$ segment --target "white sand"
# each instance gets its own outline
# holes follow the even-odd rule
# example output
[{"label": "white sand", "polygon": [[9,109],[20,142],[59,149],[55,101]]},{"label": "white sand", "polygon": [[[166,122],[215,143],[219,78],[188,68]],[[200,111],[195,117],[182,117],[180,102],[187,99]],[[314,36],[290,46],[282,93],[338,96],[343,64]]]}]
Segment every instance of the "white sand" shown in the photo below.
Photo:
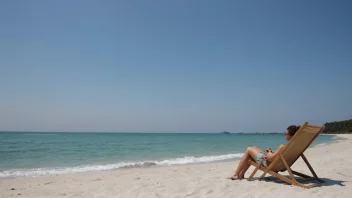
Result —
[{"label": "white sand", "polygon": [[[251,181],[244,180],[240,181],[234,181],[223,179],[227,176],[231,175],[234,169],[237,165],[239,161],[215,163],[151,168],[133,169],[121,169],[109,171],[67,174],[55,176],[49,176],[34,178],[25,178],[0,180],[0,197],[112,197],[213,197],[258,197],[262,198],[267,197],[321,197],[351,197],[352,191],[352,135],[339,135],[347,139],[332,144],[308,149],[305,153],[308,159],[315,170],[319,177],[326,181],[322,186],[310,189],[306,189],[289,185],[271,177],[268,179],[260,181],[256,179]],[[293,169],[308,174],[309,172],[303,161],[300,159],[294,164]],[[246,175],[248,177],[253,168],[250,168]],[[259,171],[256,175],[257,177],[263,172]],[[15,191],[10,189],[15,187]]]}]

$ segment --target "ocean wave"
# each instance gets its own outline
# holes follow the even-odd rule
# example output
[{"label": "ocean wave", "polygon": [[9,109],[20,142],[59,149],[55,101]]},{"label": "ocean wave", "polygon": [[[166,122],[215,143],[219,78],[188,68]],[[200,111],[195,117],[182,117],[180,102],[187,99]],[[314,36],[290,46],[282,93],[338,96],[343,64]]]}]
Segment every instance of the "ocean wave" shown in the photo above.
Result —
[{"label": "ocean wave", "polygon": [[313,147],[318,147],[327,145],[327,143],[320,143],[316,145]]},{"label": "ocean wave", "polygon": [[121,168],[135,168],[155,166],[158,165],[163,166],[176,165],[180,165],[196,163],[201,163],[218,161],[231,159],[238,158],[242,157],[242,152],[237,154],[230,154],[214,156],[206,156],[198,157],[188,156],[181,158],[175,158],[158,161],[129,162],[122,162],[114,164],[96,165],[87,165],[72,167],[43,168],[23,169],[17,169],[1,171],[0,174],[0,178],[7,178],[28,177],[35,177],[47,175],[63,174],[68,173],[79,172],[100,171],[116,169]]},{"label": "ocean wave", "polygon": [[340,140],[341,138],[337,136],[333,136],[332,139],[333,140]]}]

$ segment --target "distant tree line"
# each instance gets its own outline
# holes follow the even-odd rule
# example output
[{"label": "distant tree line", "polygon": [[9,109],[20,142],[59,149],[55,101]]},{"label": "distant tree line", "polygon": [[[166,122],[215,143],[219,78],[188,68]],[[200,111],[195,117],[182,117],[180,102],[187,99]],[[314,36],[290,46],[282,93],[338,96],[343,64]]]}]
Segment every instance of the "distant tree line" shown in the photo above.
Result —
[{"label": "distant tree line", "polygon": [[324,129],[323,133],[330,133],[334,134],[339,133],[352,133],[352,119],[349,120],[341,121],[328,122],[323,125],[325,125],[325,129]]}]

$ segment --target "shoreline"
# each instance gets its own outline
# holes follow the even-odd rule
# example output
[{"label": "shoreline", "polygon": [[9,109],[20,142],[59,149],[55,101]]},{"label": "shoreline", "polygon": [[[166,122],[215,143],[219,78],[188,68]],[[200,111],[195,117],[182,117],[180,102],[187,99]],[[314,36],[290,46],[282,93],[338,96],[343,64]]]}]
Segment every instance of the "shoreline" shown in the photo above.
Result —
[{"label": "shoreline", "polygon": [[[316,197],[330,197],[334,196],[343,197],[348,197],[348,193],[352,193],[352,170],[350,166],[352,159],[348,157],[352,151],[352,134],[332,134],[344,139],[338,139],[331,143],[325,145],[308,148],[305,153],[309,161],[319,177],[327,182],[320,187],[314,188],[309,190],[298,187],[290,187],[290,185],[277,181],[271,177],[269,179],[275,181],[260,181],[256,179],[252,181],[243,180],[241,181],[232,181],[223,179],[233,173],[240,159],[236,159],[229,161],[220,161],[180,165],[164,166],[155,166],[151,167],[118,169],[99,171],[68,173],[57,175],[48,175],[37,177],[28,177],[5,179],[0,179],[0,197],[70,197],[74,196],[79,197],[182,197],[186,196],[193,197],[240,197],[244,196],[265,197],[270,197],[271,194],[286,196],[288,195]],[[298,171],[309,173],[303,162],[300,158],[292,167]],[[253,169],[252,166],[244,177],[248,177]],[[260,175],[262,171],[257,171],[255,178]]]},{"label": "shoreline", "polygon": [[[61,175],[76,173],[81,173],[83,174],[95,172],[110,171],[125,170],[142,168],[141,169],[157,168],[166,167],[175,167],[191,165],[196,165],[217,163],[230,162],[235,162],[240,160],[243,154],[244,153],[239,153],[231,154],[225,154],[214,156],[209,156],[191,157],[196,160],[200,160],[202,158],[225,157],[225,159],[219,159],[206,161],[182,162],[172,162],[175,164],[164,164],[163,160],[152,160],[129,162],[125,162],[106,164],[83,164],[78,166],[60,167],[48,167],[36,168],[22,169],[4,170],[4,175],[10,175],[12,176],[0,177],[0,180],[4,180],[24,178],[32,178]],[[342,138],[335,134],[320,134],[326,136],[335,136],[338,138],[323,142],[315,145],[311,148],[329,145],[333,144],[338,142],[336,141]],[[230,155],[238,155],[233,158],[226,158]],[[166,161],[178,159],[180,158],[169,158],[171,159],[166,159]],[[22,171],[26,171],[27,175],[23,175]]]}]

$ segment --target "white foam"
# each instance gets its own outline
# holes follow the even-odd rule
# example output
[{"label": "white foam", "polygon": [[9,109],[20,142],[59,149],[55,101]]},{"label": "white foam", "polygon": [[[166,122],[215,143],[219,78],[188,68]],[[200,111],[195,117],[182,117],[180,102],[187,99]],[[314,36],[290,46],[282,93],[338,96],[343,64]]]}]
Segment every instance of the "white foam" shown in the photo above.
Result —
[{"label": "white foam", "polygon": [[313,147],[318,147],[323,146],[328,144],[325,143],[321,143],[316,145]]},{"label": "white foam", "polygon": [[228,155],[211,156],[195,157],[189,156],[191,157],[176,158],[168,160],[164,160],[159,162],[155,162],[156,164],[161,165],[179,165],[193,163],[201,163],[208,162],[217,161],[235,158],[239,158],[242,157],[243,154],[226,154]]},{"label": "white foam", "polygon": [[206,156],[198,157],[188,156],[181,158],[175,158],[158,161],[129,162],[123,162],[114,164],[98,165],[89,165],[61,168],[63,167],[53,168],[44,168],[22,169],[17,169],[1,171],[0,174],[0,178],[28,177],[35,177],[39,176],[60,174],[76,172],[101,171],[106,170],[110,170],[119,168],[138,167],[145,167],[155,165],[159,165],[163,166],[168,165],[179,165],[195,163],[199,163],[219,161],[224,160],[242,157],[243,154],[225,154],[227,155],[211,156]]},{"label": "white foam", "polygon": [[333,136],[332,139],[335,140],[340,139],[338,136]]}]

